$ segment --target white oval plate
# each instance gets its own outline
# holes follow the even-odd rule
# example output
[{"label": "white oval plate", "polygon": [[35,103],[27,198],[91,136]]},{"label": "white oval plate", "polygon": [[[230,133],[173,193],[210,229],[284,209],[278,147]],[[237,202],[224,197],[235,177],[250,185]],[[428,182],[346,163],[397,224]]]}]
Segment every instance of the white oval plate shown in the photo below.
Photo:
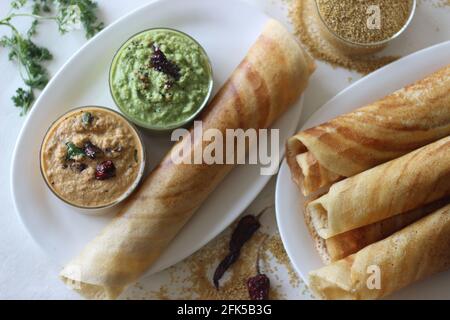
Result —
[{"label": "white oval plate", "polygon": [[[19,137],[14,154],[11,177],[13,197],[17,211],[27,229],[35,240],[59,265],[63,265],[81,251],[84,245],[90,241],[111,218],[113,213],[101,217],[84,215],[60,201],[49,191],[40,175],[38,151],[44,135],[51,122],[71,108],[84,105],[95,105],[114,106],[108,87],[108,74],[110,63],[116,50],[132,35],[139,31],[153,27],[170,27],[186,32],[198,40],[209,54],[213,66],[215,81],[215,92],[222,85],[242,59],[261,31],[268,17],[253,7],[237,0],[171,0],[151,3],[133,12],[108,27],[78,51],[53,78],[32,109]],[[269,180],[270,176],[261,176],[257,165],[243,165],[235,169],[209,198],[184,228],[147,274],[154,273],[173,265],[196,251],[221,232],[246,209]],[[170,136],[155,136],[145,132],[150,167],[154,167],[171,146]],[[301,100],[272,126],[280,129],[281,142],[293,134],[301,114],[302,102]]]},{"label": "white oval plate", "polygon": [[[359,107],[372,102],[390,93],[426,76],[450,63],[450,41],[425,49],[403,58],[371,74],[356,82],[341,92],[325,104],[309,118],[302,128],[303,130],[327,121],[341,114],[349,112]],[[305,199],[296,185],[292,182],[289,168],[285,159],[281,166],[277,179],[275,200],[277,221],[283,243],[293,265],[304,281],[308,284],[308,273],[323,266],[303,219],[303,208]],[[448,287],[450,280],[450,272],[446,272],[417,283],[394,294],[389,298],[406,299],[450,299],[450,294]]]}]

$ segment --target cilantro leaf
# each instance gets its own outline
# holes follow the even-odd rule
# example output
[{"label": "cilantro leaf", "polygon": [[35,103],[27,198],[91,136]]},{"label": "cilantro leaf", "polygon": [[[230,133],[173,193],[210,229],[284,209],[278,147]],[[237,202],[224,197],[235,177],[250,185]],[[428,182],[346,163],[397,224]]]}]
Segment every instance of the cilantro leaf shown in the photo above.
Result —
[{"label": "cilantro leaf", "polygon": [[13,102],[16,107],[20,107],[22,108],[21,115],[27,112],[28,110],[31,106],[34,100],[34,94],[32,90],[31,89],[27,90],[24,90],[23,88],[19,88],[16,90],[16,94],[12,97]]},{"label": "cilantro leaf", "polygon": [[[44,88],[48,82],[50,77],[44,63],[51,60],[52,56],[49,50],[43,47],[36,45],[31,39],[37,32],[38,23],[42,20],[52,20],[56,22],[61,33],[67,32],[71,30],[83,27],[87,38],[91,37],[103,28],[103,23],[98,21],[97,16],[97,5],[95,1],[89,0],[13,0],[11,3],[12,12],[4,18],[0,18],[0,26],[5,26],[10,28],[12,32],[10,36],[3,36],[0,40],[0,46],[9,50],[8,56],[10,60],[15,62],[19,65],[20,74],[25,84],[29,88],[24,89],[20,88],[16,90],[16,94],[12,98],[15,106],[23,108],[21,114],[25,114],[31,106],[35,98],[34,89],[40,90]],[[19,16],[27,16],[33,19],[30,28],[26,34],[20,33],[12,23],[12,19]],[[24,8],[27,4],[31,4],[31,13],[15,12]]]}]

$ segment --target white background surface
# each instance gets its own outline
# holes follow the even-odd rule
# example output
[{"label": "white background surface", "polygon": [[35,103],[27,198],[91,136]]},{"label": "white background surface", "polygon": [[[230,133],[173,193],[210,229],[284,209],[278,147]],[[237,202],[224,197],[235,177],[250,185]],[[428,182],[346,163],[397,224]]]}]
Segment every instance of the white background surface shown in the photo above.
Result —
[{"label": "white background surface", "polygon": [[[15,66],[7,60],[7,53],[0,47],[0,148],[1,152],[0,165],[0,298],[15,299],[78,299],[77,295],[64,287],[57,277],[58,270],[33,242],[19,221],[12,204],[9,184],[10,177],[11,157],[17,136],[25,118],[19,117],[19,110],[13,107],[10,97],[18,86],[22,85]],[[450,7],[437,8],[432,5],[432,1],[420,0],[416,16],[406,33],[388,48],[388,53],[407,54],[436,43],[450,39]],[[306,92],[304,112],[300,123],[305,122],[309,115],[360,75],[319,63],[319,67],[313,76]],[[42,23],[36,42],[49,48],[54,55],[54,59],[48,67],[52,75],[85,41],[82,31],[76,31],[61,37],[58,33],[56,27],[50,23]],[[148,0],[98,0],[101,20],[108,24],[128,12],[148,2]],[[285,11],[281,0],[246,0],[262,8],[269,14],[287,23]],[[163,272],[145,280],[145,282],[156,288],[160,284],[166,282],[168,277]],[[267,188],[264,195],[256,201],[272,201],[273,181]],[[0,0],[0,16],[6,15],[10,0]],[[298,292],[287,295],[292,298],[305,298]],[[0,28],[0,35],[10,31]],[[273,224],[273,218],[268,223]]]}]

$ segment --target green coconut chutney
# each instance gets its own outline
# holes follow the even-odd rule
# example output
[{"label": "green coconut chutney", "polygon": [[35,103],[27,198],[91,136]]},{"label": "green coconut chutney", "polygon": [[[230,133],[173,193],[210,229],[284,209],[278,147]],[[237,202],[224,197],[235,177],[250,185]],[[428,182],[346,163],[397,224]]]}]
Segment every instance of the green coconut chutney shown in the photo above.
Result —
[{"label": "green coconut chutney", "polygon": [[186,35],[177,31],[164,29],[153,29],[140,33],[133,37],[124,44],[116,55],[113,61],[110,74],[110,85],[113,98],[123,113],[140,125],[157,128],[164,128],[173,127],[192,117],[205,102],[209,95],[212,85],[212,76],[208,58],[198,43]]}]

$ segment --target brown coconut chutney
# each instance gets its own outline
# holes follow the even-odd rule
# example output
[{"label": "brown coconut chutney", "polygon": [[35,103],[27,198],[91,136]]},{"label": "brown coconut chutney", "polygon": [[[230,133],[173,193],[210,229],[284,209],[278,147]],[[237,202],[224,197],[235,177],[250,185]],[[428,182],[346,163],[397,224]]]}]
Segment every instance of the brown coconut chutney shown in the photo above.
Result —
[{"label": "brown coconut chutney", "polygon": [[133,191],[142,176],[144,164],[144,154],[141,139],[132,125],[116,112],[101,107],[87,107],[74,110],[64,115],[51,126],[44,139],[41,149],[41,171],[50,189],[60,198],[70,204],[80,207],[92,208],[109,206],[120,201]]}]

